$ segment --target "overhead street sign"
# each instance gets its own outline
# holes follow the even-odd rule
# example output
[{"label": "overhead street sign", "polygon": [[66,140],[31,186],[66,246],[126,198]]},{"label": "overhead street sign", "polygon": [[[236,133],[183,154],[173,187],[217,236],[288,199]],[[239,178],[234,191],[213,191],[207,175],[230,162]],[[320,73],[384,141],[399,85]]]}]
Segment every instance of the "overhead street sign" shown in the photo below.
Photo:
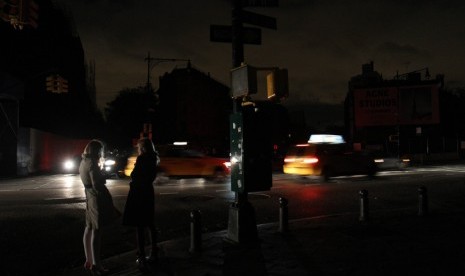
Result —
[{"label": "overhead street sign", "polygon": [[240,15],[243,23],[246,23],[266,28],[274,29],[275,31],[277,28],[277,22],[276,18],[259,14],[248,11],[242,10]]},{"label": "overhead street sign", "polygon": [[279,0],[242,0],[242,5],[245,7],[278,7],[279,5]]},{"label": "overhead street sign", "polygon": [[[215,42],[223,42],[232,43],[232,27],[225,25],[210,25],[210,41]],[[249,27],[243,27],[243,43],[257,45],[261,45],[261,29],[257,28]]]}]

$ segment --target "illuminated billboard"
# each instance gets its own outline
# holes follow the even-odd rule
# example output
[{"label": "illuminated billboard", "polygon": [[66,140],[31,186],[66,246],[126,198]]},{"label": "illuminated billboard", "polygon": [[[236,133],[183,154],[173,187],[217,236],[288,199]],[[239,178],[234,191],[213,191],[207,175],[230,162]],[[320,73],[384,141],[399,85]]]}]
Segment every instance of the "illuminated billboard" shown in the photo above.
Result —
[{"label": "illuminated billboard", "polygon": [[438,85],[434,84],[432,85],[406,86],[356,89],[353,91],[354,99],[354,105],[355,127],[373,126],[406,125],[415,125],[434,124],[439,123]]}]

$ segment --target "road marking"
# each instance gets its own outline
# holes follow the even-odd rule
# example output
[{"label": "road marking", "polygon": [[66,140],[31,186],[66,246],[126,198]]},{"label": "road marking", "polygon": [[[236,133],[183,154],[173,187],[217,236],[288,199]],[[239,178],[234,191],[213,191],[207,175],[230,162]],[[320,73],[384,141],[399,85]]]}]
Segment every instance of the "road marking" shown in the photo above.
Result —
[{"label": "road marking", "polygon": [[178,192],[163,192],[159,193],[159,195],[167,195],[178,194]]},{"label": "road marking", "polygon": [[218,193],[223,192],[232,192],[232,191],[225,189],[227,190],[216,190],[214,191]]}]

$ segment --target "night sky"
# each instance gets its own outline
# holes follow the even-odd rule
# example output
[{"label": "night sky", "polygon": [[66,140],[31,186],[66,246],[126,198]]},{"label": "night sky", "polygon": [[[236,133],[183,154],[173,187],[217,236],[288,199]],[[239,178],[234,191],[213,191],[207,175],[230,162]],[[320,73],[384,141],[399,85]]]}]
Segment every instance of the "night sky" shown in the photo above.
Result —
[{"label": "night sky", "polygon": [[[250,11],[277,18],[278,30],[262,29],[262,45],[245,45],[245,61],[249,64],[262,67],[275,66],[289,69],[290,96],[284,104],[289,106],[310,102],[341,104],[347,92],[347,83],[351,77],[361,73],[361,65],[373,61],[376,70],[386,79],[391,79],[396,75],[428,67],[431,77],[444,73],[447,88],[465,87],[465,1],[459,0],[424,1],[414,0],[280,0],[280,7],[254,8],[244,8]],[[96,61],[97,102],[100,108],[115,98],[117,92],[126,87],[145,86],[147,75],[147,66],[144,59],[149,51],[152,57],[163,58],[190,59],[195,67],[204,72],[209,72],[212,77],[229,86],[229,71],[232,66],[231,43],[210,42],[209,29],[211,24],[231,25],[231,3],[227,0],[61,0],[73,15],[87,58]],[[158,85],[158,77],[176,67],[184,67],[186,62],[169,62],[157,65],[152,71],[152,81],[156,89]]]}]

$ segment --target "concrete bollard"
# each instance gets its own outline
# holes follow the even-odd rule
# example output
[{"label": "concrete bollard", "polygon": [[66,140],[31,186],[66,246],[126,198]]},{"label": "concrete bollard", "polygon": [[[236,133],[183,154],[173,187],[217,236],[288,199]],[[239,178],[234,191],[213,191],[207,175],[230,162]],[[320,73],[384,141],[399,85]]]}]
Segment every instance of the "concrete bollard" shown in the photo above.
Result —
[{"label": "concrete bollard", "polygon": [[190,243],[190,247],[189,251],[192,253],[201,251],[202,234],[201,233],[201,214],[199,210],[194,210],[190,212],[191,222],[190,226],[191,232]]},{"label": "concrete bollard", "polygon": [[419,200],[418,209],[418,216],[426,216],[428,213],[428,202],[427,191],[426,187],[422,186],[418,188],[418,196]]},{"label": "concrete bollard", "polygon": [[368,221],[369,219],[369,208],[368,195],[368,191],[366,190],[361,190],[360,192],[359,190],[360,200],[360,214],[359,221]]},{"label": "concrete bollard", "polygon": [[288,201],[286,198],[282,197],[280,197],[279,200],[280,205],[279,214],[279,227],[278,231],[281,233],[287,233],[289,229],[288,218]]}]

